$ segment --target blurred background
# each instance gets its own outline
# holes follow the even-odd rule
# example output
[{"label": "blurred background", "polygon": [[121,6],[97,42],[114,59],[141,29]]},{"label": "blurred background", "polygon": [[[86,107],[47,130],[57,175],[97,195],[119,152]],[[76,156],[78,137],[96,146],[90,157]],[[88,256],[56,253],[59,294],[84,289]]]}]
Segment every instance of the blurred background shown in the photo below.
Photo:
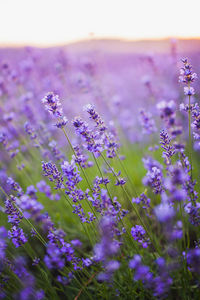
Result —
[{"label": "blurred background", "polygon": [[156,39],[173,37],[176,38],[197,38],[200,36],[199,15],[200,4],[198,0],[170,0],[166,1],[162,0],[92,0],[19,0],[15,1],[11,0],[0,0],[0,45],[13,45],[17,46],[24,45],[50,46],[64,44],[76,41],[93,38],[100,39],[104,38],[109,39],[123,39],[127,40]]},{"label": "blurred background", "polygon": [[[200,66],[200,40],[199,11],[200,5],[198,0],[150,0],[83,0],[0,0],[0,94],[5,112],[21,110],[23,116],[30,119],[30,115],[24,107],[29,107],[34,111],[35,119],[31,121],[37,124],[37,119],[46,118],[42,113],[41,100],[47,92],[52,91],[58,93],[64,103],[64,109],[70,121],[76,114],[82,114],[82,106],[88,103],[94,103],[99,112],[103,114],[106,121],[114,120],[117,127],[122,129],[131,142],[137,141],[140,137],[140,132],[136,130],[138,126],[138,118],[133,118],[133,113],[137,114],[140,108],[146,108],[150,113],[155,114],[154,105],[161,100],[181,102],[183,93],[178,83],[178,78],[181,58],[187,56],[195,67],[197,73]],[[197,92],[199,84],[197,80]]]}]

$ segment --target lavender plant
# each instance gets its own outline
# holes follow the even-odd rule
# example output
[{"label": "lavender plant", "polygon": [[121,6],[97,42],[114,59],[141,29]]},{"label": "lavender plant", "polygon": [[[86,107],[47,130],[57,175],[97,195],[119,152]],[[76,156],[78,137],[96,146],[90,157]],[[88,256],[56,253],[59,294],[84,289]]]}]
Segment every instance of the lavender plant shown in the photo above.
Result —
[{"label": "lavender plant", "polygon": [[[52,58],[55,65],[48,76],[42,66],[43,57],[36,58],[30,49],[31,63],[22,59],[19,65],[3,63],[1,72],[3,77],[0,82],[1,102],[0,111],[3,116],[0,120],[1,165],[0,176],[0,299],[117,299],[200,299],[200,246],[200,209],[198,179],[199,142],[200,138],[199,127],[200,111],[198,103],[194,103],[194,89],[191,85],[197,77],[187,59],[182,60],[183,66],[179,80],[185,84],[184,92],[189,102],[179,105],[178,101],[183,95],[171,100],[171,95],[163,100],[165,93],[157,92],[152,79],[145,83],[151,100],[151,107],[144,102],[144,108],[139,110],[139,122],[134,126],[130,109],[114,97],[106,102],[104,89],[97,86],[95,65],[89,64],[67,68],[67,57],[56,56],[58,61]],[[81,100],[76,107],[73,96],[83,97],[95,99],[94,103],[85,105],[80,109]],[[156,76],[156,66],[153,58],[147,58],[148,66],[150,61],[152,76]],[[188,119],[181,117],[184,112],[188,113]],[[65,90],[70,95],[65,99]],[[192,133],[195,141],[193,150]],[[188,135],[184,132],[189,126]],[[45,90],[54,90],[46,94]],[[42,99],[39,103],[34,100]]]}]

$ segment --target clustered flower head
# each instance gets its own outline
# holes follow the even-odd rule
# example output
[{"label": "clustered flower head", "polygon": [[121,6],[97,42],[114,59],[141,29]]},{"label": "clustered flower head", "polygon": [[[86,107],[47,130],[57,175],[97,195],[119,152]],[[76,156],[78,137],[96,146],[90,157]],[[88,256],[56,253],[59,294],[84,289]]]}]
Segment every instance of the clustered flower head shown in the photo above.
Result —
[{"label": "clustered flower head", "polygon": [[184,58],[183,57],[182,62],[184,65],[180,70],[179,82],[188,83],[186,84],[190,83],[195,82],[193,81],[197,78],[197,74],[196,73],[192,73],[192,65],[189,63],[187,58]]},{"label": "clustered flower head", "polygon": [[154,119],[153,119],[151,114],[149,112],[145,112],[145,110],[143,109],[140,110],[140,115],[139,120],[142,127],[142,133],[145,134],[151,134],[157,131],[157,130]]},{"label": "clustered flower head", "polygon": [[7,245],[6,240],[8,234],[6,228],[3,226],[1,226],[0,229],[0,258],[2,262],[6,257],[6,249]]},{"label": "clustered flower head", "polygon": [[56,165],[50,162],[42,162],[42,168],[44,172],[44,176],[47,176],[50,181],[56,183],[56,189],[59,189],[63,187],[63,178],[60,171],[57,169]]},{"label": "clustered flower head", "polygon": [[171,139],[169,137],[168,133],[166,132],[167,131],[161,130],[160,135],[160,140],[161,140],[160,142],[161,146],[165,151],[163,152],[163,156],[165,160],[165,162],[168,166],[171,162],[171,157],[175,154],[175,150],[173,145],[171,145]]},{"label": "clustered flower head", "polygon": [[100,116],[96,111],[94,107],[94,105],[88,104],[84,107],[85,112],[86,110],[90,116],[91,119],[96,123],[96,127],[102,132],[103,132],[107,129],[104,122]]},{"label": "clustered flower head", "polygon": [[146,236],[146,232],[144,228],[140,225],[137,225],[131,228],[131,233],[135,241],[136,241],[140,244],[141,244],[143,248],[147,248],[149,243],[149,239]]},{"label": "clustered flower head", "polygon": [[96,135],[92,131],[89,127],[89,125],[84,121],[80,118],[78,117],[74,119],[72,123],[74,127],[77,134],[78,136],[79,134],[85,143],[85,146],[87,150],[97,155],[99,155],[102,150],[101,142]]},{"label": "clustered flower head", "polygon": [[110,121],[111,128],[106,127],[104,121],[95,109],[94,105],[88,104],[84,107],[84,110],[86,110],[90,117],[94,122],[96,131],[95,132],[95,139],[98,140],[102,147],[101,151],[106,150],[106,155],[108,158],[112,158],[116,157],[116,152],[119,147],[119,145],[117,139],[117,135],[115,130],[112,125],[114,125]]},{"label": "clustered flower head", "polygon": [[61,106],[60,100],[58,95],[53,93],[54,92],[50,92],[45,95],[46,96],[42,99],[42,103],[46,104],[45,105],[46,110],[55,118],[57,119],[57,121],[56,125],[58,128],[62,128],[66,125],[68,121],[66,117],[63,114],[63,110]]},{"label": "clustered flower head", "polygon": [[150,198],[147,197],[146,194],[142,193],[139,197],[135,198],[132,199],[132,202],[138,204],[138,205],[141,204],[143,209],[146,209],[150,207],[150,202],[151,202]]},{"label": "clustered flower head", "polygon": [[101,236],[101,240],[100,243],[96,244],[94,250],[94,259],[97,261],[102,261],[105,269],[105,272],[99,274],[98,278],[102,281],[109,281],[113,273],[119,268],[120,264],[117,260],[113,260],[112,257],[118,253],[120,246],[119,242],[115,239],[114,232],[114,228],[116,227],[116,223],[113,217],[111,216],[104,216],[101,220],[99,227]]},{"label": "clustered flower head", "polygon": [[8,237],[13,240],[12,241],[16,248],[17,247],[18,248],[19,247],[27,242],[27,238],[23,230],[19,225],[23,217],[19,210],[16,206],[16,202],[17,198],[13,196],[11,196],[11,200],[9,199],[8,198],[5,202],[5,206],[6,210],[5,211],[8,216],[8,222],[11,223],[12,227],[11,228],[8,232]]},{"label": "clustered flower head", "polygon": [[134,281],[142,281],[142,282],[147,289],[152,290],[154,296],[159,298],[160,299],[166,299],[173,281],[169,274],[168,266],[167,266],[165,261],[163,257],[158,258],[155,262],[157,266],[158,272],[158,276],[153,277],[155,276],[154,275],[150,270],[150,268],[142,263],[142,259],[140,255],[136,254],[133,258],[129,263],[129,267],[134,270],[135,274],[134,275]]}]

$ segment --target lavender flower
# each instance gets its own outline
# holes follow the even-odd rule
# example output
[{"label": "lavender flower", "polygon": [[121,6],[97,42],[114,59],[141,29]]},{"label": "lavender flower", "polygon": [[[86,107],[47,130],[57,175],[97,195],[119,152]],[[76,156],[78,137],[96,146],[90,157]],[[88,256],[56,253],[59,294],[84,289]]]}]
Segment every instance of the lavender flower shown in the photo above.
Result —
[{"label": "lavender flower", "polygon": [[190,271],[200,274],[200,249],[198,248],[193,249],[189,250],[186,256]]},{"label": "lavender flower", "polygon": [[93,166],[93,162],[89,162],[88,160],[88,156],[84,154],[80,146],[77,145],[73,147],[74,151],[75,151],[75,155],[72,156],[73,160],[79,165],[83,168],[93,167],[91,166]]},{"label": "lavender flower", "polygon": [[119,147],[119,146],[116,139],[116,132],[113,130],[108,131],[108,128],[106,127],[104,122],[100,116],[96,111],[93,105],[89,104],[84,107],[84,108],[89,114],[91,119],[95,122],[96,126],[95,126],[97,130],[95,134],[97,140],[101,141],[102,148],[103,146],[105,150],[106,148],[106,155],[108,158],[112,158],[116,156],[116,151]]},{"label": "lavender flower", "polygon": [[169,221],[174,217],[175,213],[174,209],[167,203],[164,202],[155,207],[154,211],[156,216],[160,223],[161,222],[167,222]]},{"label": "lavender flower", "polygon": [[171,140],[168,135],[168,133],[163,130],[160,132],[160,136],[161,142],[160,141],[161,146],[165,151],[163,153],[163,157],[165,158],[165,162],[168,166],[171,162],[171,158],[175,153],[174,147],[170,144]]},{"label": "lavender flower", "polygon": [[144,229],[141,225],[137,225],[131,228],[131,234],[136,241],[141,244],[143,248],[147,248],[149,243],[149,239],[144,235],[146,235],[146,231]]},{"label": "lavender flower", "polygon": [[152,118],[152,115],[150,113],[146,112],[142,109],[140,111],[140,118],[139,118],[141,126],[142,126],[142,133],[145,134],[151,134],[157,131],[156,124],[155,126],[155,122]]},{"label": "lavender flower", "polygon": [[7,182],[7,183],[13,191],[17,191],[19,196],[23,194],[22,189],[18,183],[14,181],[14,180],[12,177],[8,177]]},{"label": "lavender flower", "polygon": [[42,101],[45,105],[46,111],[47,109],[49,113],[56,118],[57,118],[57,122],[56,125],[58,128],[62,128],[66,125],[68,121],[66,117],[63,114],[63,110],[62,110],[60,101],[59,96],[53,93],[54,92],[49,92],[42,100]]},{"label": "lavender flower", "polygon": [[5,211],[8,216],[8,222],[11,223],[12,227],[11,228],[8,232],[8,237],[13,240],[12,241],[16,248],[26,243],[27,241],[27,239],[22,228],[19,227],[19,225],[23,217],[15,206],[15,205],[17,198],[13,196],[11,196],[11,200],[7,199],[5,202],[6,211],[5,209]]},{"label": "lavender flower", "polygon": [[48,144],[51,149],[53,156],[57,161],[59,161],[64,158],[64,156],[59,149],[58,150],[57,144],[55,140],[51,140],[53,141],[49,142],[49,144]]},{"label": "lavender flower", "polygon": [[151,286],[153,279],[153,274],[149,271],[149,267],[142,264],[141,260],[141,256],[137,254],[132,258],[134,259],[130,260],[129,265],[130,268],[135,270],[134,281],[142,280],[143,284],[147,287]]},{"label": "lavender flower", "polygon": [[96,123],[96,127],[101,131],[99,132],[103,132],[107,129],[105,125],[103,120],[102,120],[100,116],[95,110],[94,106],[90,104],[88,104],[84,107],[84,111],[85,109],[89,114],[91,119]]},{"label": "lavender flower", "polygon": [[31,140],[33,140],[37,138],[37,135],[35,131],[31,126],[29,122],[25,122],[24,127],[24,128],[26,132],[30,137]]},{"label": "lavender flower", "polygon": [[53,164],[50,162],[42,162],[42,168],[44,172],[44,176],[47,176],[50,181],[56,183],[56,189],[59,189],[63,187],[63,177],[61,176],[61,172],[59,172],[55,164]]},{"label": "lavender flower", "polygon": [[73,121],[72,123],[74,127],[77,134],[78,135],[80,135],[85,143],[86,143],[85,147],[86,147],[88,151],[95,153],[96,155],[100,155],[99,154],[102,150],[101,142],[95,134],[94,135],[91,129],[89,129],[89,125],[80,118],[78,118],[76,117]]},{"label": "lavender flower", "polygon": [[74,250],[71,245],[71,244],[64,241],[65,233],[61,230],[57,230],[53,227],[49,232],[48,237],[49,242],[47,245],[47,253],[44,258],[44,261],[47,266],[50,270],[53,269],[63,269],[66,263],[70,262],[76,265],[74,265],[75,267],[78,262],[78,261],[74,254]]},{"label": "lavender flower", "polygon": [[169,275],[168,268],[167,268],[165,260],[161,257],[156,260],[159,275],[153,279],[153,295],[161,299],[163,298],[165,299],[168,293],[173,282],[172,278]]},{"label": "lavender flower", "polygon": [[45,105],[46,110],[48,110],[50,114],[54,115],[56,117],[61,117],[62,115],[62,110],[60,101],[59,96],[54,94],[53,92],[50,92],[45,95],[46,96],[42,99],[42,103],[46,104]]},{"label": "lavender flower", "polygon": [[145,209],[149,208],[150,206],[150,200],[143,192],[139,197],[135,198],[132,199],[132,202],[138,204],[142,204],[142,208]]},{"label": "lavender flower", "polygon": [[172,240],[181,239],[183,236],[183,226],[182,221],[177,221],[176,225],[175,225],[171,234],[171,238]]},{"label": "lavender flower", "polygon": [[100,243],[96,244],[94,248],[94,260],[103,262],[104,268],[105,268],[105,272],[101,273],[99,279],[100,280],[109,280],[113,273],[119,266],[119,264],[115,262],[114,265],[110,261],[110,260],[119,250],[120,245],[118,241],[114,239],[113,230],[116,225],[114,219],[110,216],[104,216],[101,220],[99,227],[101,235],[101,239]]},{"label": "lavender flower", "polygon": [[151,170],[148,171],[146,175],[143,179],[143,184],[151,186],[155,194],[159,194],[163,191],[162,182],[162,173],[160,169],[156,167],[152,167]]},{"label": "lavender flower", "polygon": [[118,178],[116,184],[114,185],[119,186],[121,186],[125,184],[126,183],[125,179],[121,178]]},{"label": "lavender flower", "polygon": [[192,67],[190,63],[189,63],[187,58],[183,58],[185,59],[182,59],[182,61],[184,65],[185,66],[180,69],[179,83],[180,82],[189,84],[193,82],[195,82],[193,81],[197,78],[197,74],[196,73],[192,73]]},{"label": "lavender flower", "polygon": [[5,259],[6,255],[6,249],[7,245],[6,241],[7,235],[7,231],[5,227],[1,226],[0,229],[0,258],[2,262]]},{"label": "lavender flower", "polygon": [[190,223],[195,226],[199,226],[200,224],[200,203],[196,203],[195,205],[191,202],[189,202],[189,203],[185,205],[185,211],[188,213],[189,217]]}]

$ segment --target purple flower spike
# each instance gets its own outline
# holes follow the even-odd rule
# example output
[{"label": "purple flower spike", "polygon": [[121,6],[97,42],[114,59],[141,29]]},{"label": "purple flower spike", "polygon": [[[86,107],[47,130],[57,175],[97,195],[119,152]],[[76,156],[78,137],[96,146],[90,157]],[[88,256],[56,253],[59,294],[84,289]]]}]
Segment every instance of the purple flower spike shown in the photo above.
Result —
[{"label": "purple flower spike", "polygon": [[137,225],[131,228],[131,235],[133,236],[134,240],[141,244],[143,248],[147,248],[149,243],[149,239],[144,235],[146,235],[146,231],[144,229],[141,225]]},{"label": "purple flower spike", "polygon": [[46,94],[46,95],[42,100],[42,101],[45,105],[46,110],[53,116],[56,118],[57,118],[57,123],[54,125],[57,126],[59,128],[63,128],[68,122],[67,118],[63,115],[63,110],[62,110],[60,101],[59,96],[53,93],[54,92],[50,92]]},{"label": "purple flower spike", "polygon": [[166,222],[170,220],[174,217],[175,213],[174,209],[167,203],[164,203],[164,202],[159,205],[155,207],[154,211],[157,218],[160,222]]}]

